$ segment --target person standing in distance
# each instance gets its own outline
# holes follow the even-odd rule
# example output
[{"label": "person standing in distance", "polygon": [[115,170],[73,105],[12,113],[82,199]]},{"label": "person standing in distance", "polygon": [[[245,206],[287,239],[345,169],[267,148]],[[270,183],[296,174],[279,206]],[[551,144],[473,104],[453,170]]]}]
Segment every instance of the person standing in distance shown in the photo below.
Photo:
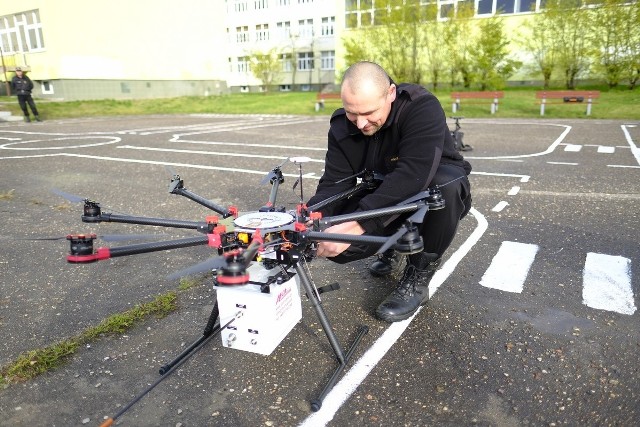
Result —
[{"label": "person standing in distance", "polygon": [[[472,167],[456,149],[446,122],[446,117],[438,99],[424,88],[415,84],[396,84],[381,66],[372,62],[364,61],[351,65],[344,74],[341,89],[342,108],[335,111],[331,118],[324,172],[314,195],[306,204],[311,206],[356,185],[356,176],[365,169],[385,176],[379,186],[371,191],[358,193],[352,197],[319,209],[324,217],[392,206],[431,187],[438,185],[445,202],[445,208],[428,212],[418,228],[424,243],[424,251],[409,256],[401,278],[394,290],[376,309],[377,317],[390,323],[411,317],[429,298],[428,284],[439,265],[443,254],[455,236],[459,222],[471,209],[471,192],[468,177]],[[408,215],[351,221],[331,226],[324,231],[331,233],[360,234],[388,236],[395,233]],[[378,247],[334,242],[319,242],[317,254],[338,263],[345,263],[369,257],[377,251]],[[400,256],[392,249],[387,251],[368,267],[372,275],[379,276],[389,275]]]},{"label": "person standing in distance", "polygon": [[17,67],[15,70],[16,75],[12,78],[11,85],[13,91],[17,96],[19,105],[24,115],[25,122],[31,122],[27,105],[30,107],[36,121],[41,121],[36,105],[32,97],[31,93],[33,89],[33,83],[29,77],[25,75],[21,67]]}]

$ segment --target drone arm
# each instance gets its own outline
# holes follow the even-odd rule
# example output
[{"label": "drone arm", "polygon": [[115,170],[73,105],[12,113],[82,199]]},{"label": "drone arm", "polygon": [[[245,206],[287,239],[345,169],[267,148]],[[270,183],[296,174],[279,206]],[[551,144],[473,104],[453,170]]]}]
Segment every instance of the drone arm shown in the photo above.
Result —
[{"label": "drone arm", "polygon": [[107,213],[102,213],[97,216],[92,216],[82,215],[82,221],[87,223],[110,222],[114,222],[145,225],[170,227],[175,228],[181,228],[199,230],[206,230],[208,225],[204,222],[187,221],[170,219],[146,217],[141,217],[122,215]]},{"label": "drone arm", "polygon": [[310,231],[306,234],[308,239],[314,241],[325,241],[356,244],[363,244],[375,246],[381,246],[388,241],[388,237],[380,236],[361,235],[343,234]]},{"label": "drone arm", "polygon": [[177,187],[172,189],[171,193],[181,195],[214,211],[220,214],[225,218],[235,215],[237,215],[237,211],[233,208],[227,209],[212,202],[182,187]]},{"label": "drone arm", "polygon": [[340,200],[345,199],[362,190],[370,188],[370,184],[363,182],[350,189],[344,191],[332,196],[317,203],[313,205],[308,207],[308,211],[319,211],[324,208]]},{"label": "drone arm", "polygon": [[67,256],[67,261],[71,263],[81,263],[90,262],[123,256],[134,255],[144,253],[188,247],[207,244],[209,243],[209,236],[199,236],[195,237],[161,242],[154,242],[110,248],[103,247],[97,249],[96,253],[90,254],[71,254]]},{"label": "drone arm", "polygon": [[416,210],[423,206],[423,203],[413,203],[404,205],[389,207],[365,211],[361,211],[348,214],[338,215],[320,219],[319,222],[323,225],[332,225],[350,221],[365,220],[378,217],[411,212]]}]

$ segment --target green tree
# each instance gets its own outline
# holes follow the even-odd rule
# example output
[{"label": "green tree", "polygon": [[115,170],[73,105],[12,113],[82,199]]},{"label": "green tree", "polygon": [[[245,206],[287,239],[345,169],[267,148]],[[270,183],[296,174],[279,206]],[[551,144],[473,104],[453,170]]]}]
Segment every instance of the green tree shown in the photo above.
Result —
[{"label": "green tree", "polygon": [[533,15],[524,23],[524,29],[528,32],[521,40],[523,47],[532,57],[537,69],[542,75],[545,89],[549,88],[553,72],[557,65],[557,52],[554,45],[549,26],[550,23],[543,13],[538,13]]},{"label": "green tree", "polygon": [[445,42],[449,55],[450,60],[449,67],[451,85],[455,87],[459,75],[462,79],[463,85],[466,89],[470,87],[474,79],[471,63],[471,52],[473,48],[473,42],[474,36],[472,19],[474,15],[474,7],[473,3],[467,3],[459,2],[457,10],[452,8],[449,12],[444,31],[445,35]]},{"label": "green tree", "polygon": [[635,22],[634,8],[628,5],[626,0],[604,0],[600,7],[593,10],[593,19],[594,30],[592,41],[595,51],[595,68],[602,73],[609,87],[614,87],[618,85],[623,77],[630,53],[633,49],[631,43],[640,23]]},{"label": "green tree", "polygon": [[282,68],[281,60],[281,56],[279,52],[275,47],[266,52],[252,52],[250,55],[251,72],[256,79],[260,80],[265,92],[268,92],[269,88],[280,81]]},{"label": "green tree", "polygon": [[588,9],[582,7],[580,0],[548,0],[543,13],[548,22],[548,28],[554,44],[554,49],[557,53],[558,67],[564,75],[566,89],[576,89],[576,78],[588,70],[590,51],[589,39],[592,30],[591,15]]},{"label": "green tree", "polygon": [[628,41],[627,45],[628,49],[624,57],[623,77],[629,82],[629,88],[634,89],[640,77],[640,0],[637,0],[628,6],[628,18],[626,21],[626,27],[625,32],[628,36]]},{"label": "green tree", "polygon": [[490,18],[481,20],[478,24],[479,30],[478,36],[474,41],[473,48],[470,53],[470,59],[478,82],[481,90],[495,89],[504,87],[506,81],[521,64],[519,62],[509,58],[509,42],[504,33],[504,27],[503,22],[499,17],[495,16]]},{"label": "green tree", "polygon": [[434,2],[427,5],[424,11],[426,19],[423,29],[426,65],[425,65],[428,78],[433,86],[433,90],[437,90],[442,76],[446,72],[448,61],[448,52],[447,47],[443,40],[445,40],[445,25],[437,20],[438,10],[438,5]]}]

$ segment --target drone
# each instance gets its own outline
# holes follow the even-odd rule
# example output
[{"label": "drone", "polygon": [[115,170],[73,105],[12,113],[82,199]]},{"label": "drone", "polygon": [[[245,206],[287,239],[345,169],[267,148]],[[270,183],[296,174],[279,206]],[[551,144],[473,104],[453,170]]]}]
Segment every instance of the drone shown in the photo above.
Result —
[{"label": "drone", "polygon": [[[221,206],[187,189],[180,175],[173,174],[169,184],[169,193],[185,197],[215,212],[201,221],[133,216],[104,212],[98,202],[85,198],[81,222],[92,224],[112,222],[194,230],[200,234],[192,237],[119,246],[94,248],[96,233],[66,235],[70,248],[65,260],[70,263],[85,264],[124,256],[205,245],[212,248],[214,256],[202,262],[167,276],[171,280],[198,273],[212,272],[216,299],[202,335],[171,361],[159,368],[160,377],[115,415],[104,422],[101,427],[109,426],[215,336],[221,335],[223,347],[269,355],[302,318],[301,297],[305,296],[311,304],[337,359],[338,365],[318,396],[310,400],[311,411],[320,411],[323,400],[336,383],[364,335],[368,333],[368,326],[360,326],[352,343],[344,350],[335,334],[320,299],[320,294],[340,288],[338,283],[316,289],[307,266],[316,256],[318,243],[328,241],[378,247],[377,254],[392,248],[404,255],[422,251],[424,245],[416,224],[420,224],[428,211],[443,208],[445,202],[438,187],[427,189],[393,206],[361,212],[323,217],[321,209],[362,192],[375,190],[385,178],[381,174],[366,170],[340,181],[355,180],[356,184],[351,188],[310,206],[304,202],[302,165],[311,159],[304,157],[291,157],[275,167],[263,178],[261,184],[270,183],[271,190],[267,201],[255,211],[240,214],[235,206]],[[405,218],[404,222],[392,236],[354,235],[325,232],[326,228],[339,223],[394,215]],[[278,190],[284,181],[282,169],[287,162],[297,164],[299,172],[292,190],[299,186],[301,199],[293,210],[277,205]]]}]

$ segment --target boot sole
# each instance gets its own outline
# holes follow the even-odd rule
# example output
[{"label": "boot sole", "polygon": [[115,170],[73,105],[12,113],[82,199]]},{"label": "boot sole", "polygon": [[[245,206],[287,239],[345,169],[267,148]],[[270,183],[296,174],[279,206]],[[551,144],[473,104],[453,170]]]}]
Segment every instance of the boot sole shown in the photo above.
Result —
[{"label": "boot sole", "polygon": [[426,305],[429,300],[428,295],[415,310],[411,312],[399,315],[391,315],[387,314],[383,315],[376,310],[376,317],[381,320],[391,323],[394,323],[400,321],[405,320],[414,315],[417,310],[422,306]]}]

